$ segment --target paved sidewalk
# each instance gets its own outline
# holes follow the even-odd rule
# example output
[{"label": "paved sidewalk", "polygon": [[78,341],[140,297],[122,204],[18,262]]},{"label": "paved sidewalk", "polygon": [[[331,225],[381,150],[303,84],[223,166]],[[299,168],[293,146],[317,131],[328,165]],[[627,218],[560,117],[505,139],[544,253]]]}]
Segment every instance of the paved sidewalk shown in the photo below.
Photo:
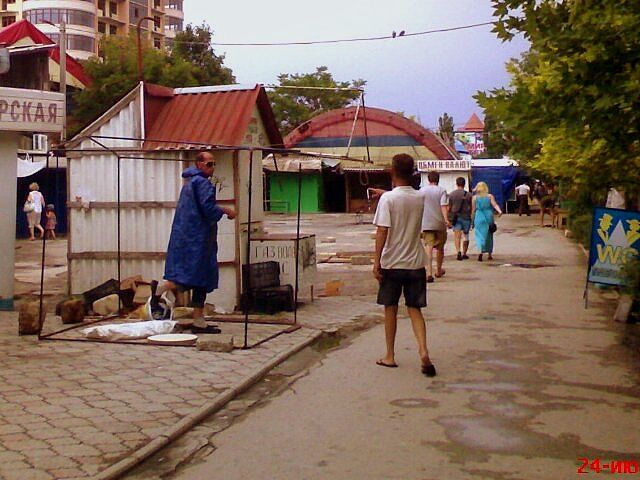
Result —
[{"label": "paved sidewalk", "polygon": [[[381,319],[373,296],[319,298],[298,310],[298,321],[302,328],[292,333],[281,335],[251,350],[235,350],[230,353],[201,352],[193,348],[45,341],[17,336],[17,313],[0,312],[0,479],[46,479],[87,478],[132,458],[133,453],[167,437],[179,425],[184,425],[234,392],[237,387],[251,382],[267,368],[316,338],[324,331],[364,328]],[[372,225],[359,225],[343,229],[354,221],[349,215],[305,216],[303,223],[305,229],[316,233],[318,250],[353,251],[355,244],[364,251],[373,249]],[[41,242],[18,241],[17,246],[16,275],[16,300],[33,298],[39,291]],[[50,306],[62,297],[66,288],[66,239],[47,243],[47,260],[45,274],[45,297]],[[353,267],[347,264],[320,266],[316,290],[322,293],[324,280],[351,279],[358,289],[346,293],[371,294],[375,289],[370,266]],[[291,217],[275,216],[265,223],[272,233],[289,231],[296,226]],[[273,331],[274,327],[251,325],[249,331],[263,337]],[[237,333],[241,326],[237,324],[222,324],[223,332]],[[47,317],[47,330],[60,322],[54,317]],[[338,243],[322,244],[327,236],[338,236]],[[346,231],[350,235],[335,235],[337,231]]]},{"label": "paved sidewalk", "polygon": [[0,478],[11,480],[85,478],[96,474],[161,435],[180,420],[211,402],[226,391],[249,377],[273,359],[306,343],[322,331],[374,320],[379,311],[370,298],[331,297],[318,300],[298,311],[302,328],[290,334],[284,334],[251,350],[235,350],[230,353],[201,352],[193,348],[40,341],[33,337],[17,337],[17,313],[1,313],[0,323]]}]

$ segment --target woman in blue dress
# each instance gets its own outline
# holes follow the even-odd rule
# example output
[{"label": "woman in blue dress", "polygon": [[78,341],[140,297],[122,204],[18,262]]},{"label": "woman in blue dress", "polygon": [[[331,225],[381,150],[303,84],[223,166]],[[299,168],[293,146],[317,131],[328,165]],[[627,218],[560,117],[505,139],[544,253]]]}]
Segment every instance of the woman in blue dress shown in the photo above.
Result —
[{"label": "woman in blue dress", "polygon": [[493,195],[490,194],[486,182],[480,182],[476,185],[475,194],[472,200],[472,217],[475,234],[476,245],[480,253],[478,257],[478,261],[483,261],[483,254],[488,252],[488,259],[492,261],[493,243],[493,232],[491,232],[489,227],[494,221],[494,208],[500,217],[502,212]]}]

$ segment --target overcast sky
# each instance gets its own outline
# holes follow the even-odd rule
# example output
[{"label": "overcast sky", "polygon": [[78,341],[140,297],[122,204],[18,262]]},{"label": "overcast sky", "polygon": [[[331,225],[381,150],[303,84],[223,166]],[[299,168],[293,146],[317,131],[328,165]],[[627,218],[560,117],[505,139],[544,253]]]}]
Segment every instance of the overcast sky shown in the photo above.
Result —
[{"label": "overcast sky", "polygon": [[[491,25],[473,29],[390,40],[332,45],[260,47],[216,47],[216,52],[226,54],[226,65],[231,67],[239,83],[275,83],[279,73],[305,73],[314,71],[316,66],[326,65],[337,80],[365,79],[367,105],[418,116],[423,125],[434,128],[443,111],[453,115],[456,125],[464,124],[472,112],[483,114],[471,96],[477,91],[505,85],[509,81],[503,63],[528,48],[524,39],[502,44],[491,31]],[[273,42],[318,40],[386,35],[404,30],[408,33],[492,21],[491,0],[322,0],[310,1],[276,0],[269,2],[242,0],[220,2],[208,0],[184,0],[185,22],[199,24],[204,20],[214,29],[214,42]]]}]

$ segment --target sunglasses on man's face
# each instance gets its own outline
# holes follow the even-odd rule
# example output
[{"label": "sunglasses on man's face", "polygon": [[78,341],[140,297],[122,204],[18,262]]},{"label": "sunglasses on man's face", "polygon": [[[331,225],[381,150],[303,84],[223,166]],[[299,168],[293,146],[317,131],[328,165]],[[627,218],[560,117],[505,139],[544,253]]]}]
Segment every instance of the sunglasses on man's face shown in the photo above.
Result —
[{"label": "sunglasses on man's face", "polygon": [[215,162],[211,161],[209,161],[204,164],[207,168],[211,168],[215,166]]}]

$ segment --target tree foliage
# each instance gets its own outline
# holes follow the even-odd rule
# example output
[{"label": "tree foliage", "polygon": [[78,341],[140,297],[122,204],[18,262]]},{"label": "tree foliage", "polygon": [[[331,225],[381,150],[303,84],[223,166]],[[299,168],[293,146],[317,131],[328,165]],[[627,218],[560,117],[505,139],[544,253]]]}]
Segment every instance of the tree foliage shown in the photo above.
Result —
[{"label": "tree foliage", "polygon": [[235,83],[235,78],[230,68],[224,66],[225,55],[216,55],[211,44],[213,32],[208,24],[204,23],[201,26],[195,26],[190,24],[185,27],[184,31],[177,33],[174,39],[171,55],[172,59],[182,59],[188,61],[197,68],[192,72],[198,85],[218,85]]},{"label": "tree foliage", "polygon": [[507,67],[511,77],[510,87],[477,93],[476,98],[489,117],[495,120],[492,133],[505,140],[510,154],[525,164],[550,177],[569,180],[573,191],[582,189],[601,190],[611,185],[636,189],[640,179],[640,36],[640,2],[633,0],[493,0],[496,35],[506,42],[519,33],[531,42],[530,50],[520,59],[511,61]]},{"label": "tree foliage", "polygon": [[508,151],[509,140],[504,131],[503,125],[495,120],[491,115],[485,114],[484,123],[483,141],[485,145],[485,152],[483,152],[483,156],[487,158],[502,158]]},{"label": "tree foliage", "polygon": [[438,134],[443,141],[447,144],[453,146],[455,145],[454,126],[454,122],[453,117],[449,116],[446,112],[438,118]]},{"label": "tree foliage", "polygon": [[[84,71],[92,78],[92,84],[84,90],[78,91],[74,97],[75,105],[72,112],[71,127],[75,131],[92,121],[109,108],[127,93],[138,83],[137,44],[135,33],[128,36],[104,36],[100,44],[101,58],[93,57],[83,62]],[[176,43],[176,49],[172,53],[154,48],[145,40],[142,45],[143,73],[144,81],[170,87],[183,87],[229,83],[235,81],[231,71],[223,65],[224,57],[216,56],[210,46],[211,30],[204,24],[200,27],[187,26],[185,33],[175,36],[186,41],[203,41],[207,45],[180,43]]]},{"label": "tree foliage", "polygon": [[[285,136],[298,126],[319,113],[348,106],[361,96],[358,90],[324,90],[277,88],[268,94],[279,126]],[[298,74],[281,74],[278,78],[278,86],[341,88],[361,88],[366,84],[366,80],[336,81],[326,66],[319,66],[314,73]]]}]

